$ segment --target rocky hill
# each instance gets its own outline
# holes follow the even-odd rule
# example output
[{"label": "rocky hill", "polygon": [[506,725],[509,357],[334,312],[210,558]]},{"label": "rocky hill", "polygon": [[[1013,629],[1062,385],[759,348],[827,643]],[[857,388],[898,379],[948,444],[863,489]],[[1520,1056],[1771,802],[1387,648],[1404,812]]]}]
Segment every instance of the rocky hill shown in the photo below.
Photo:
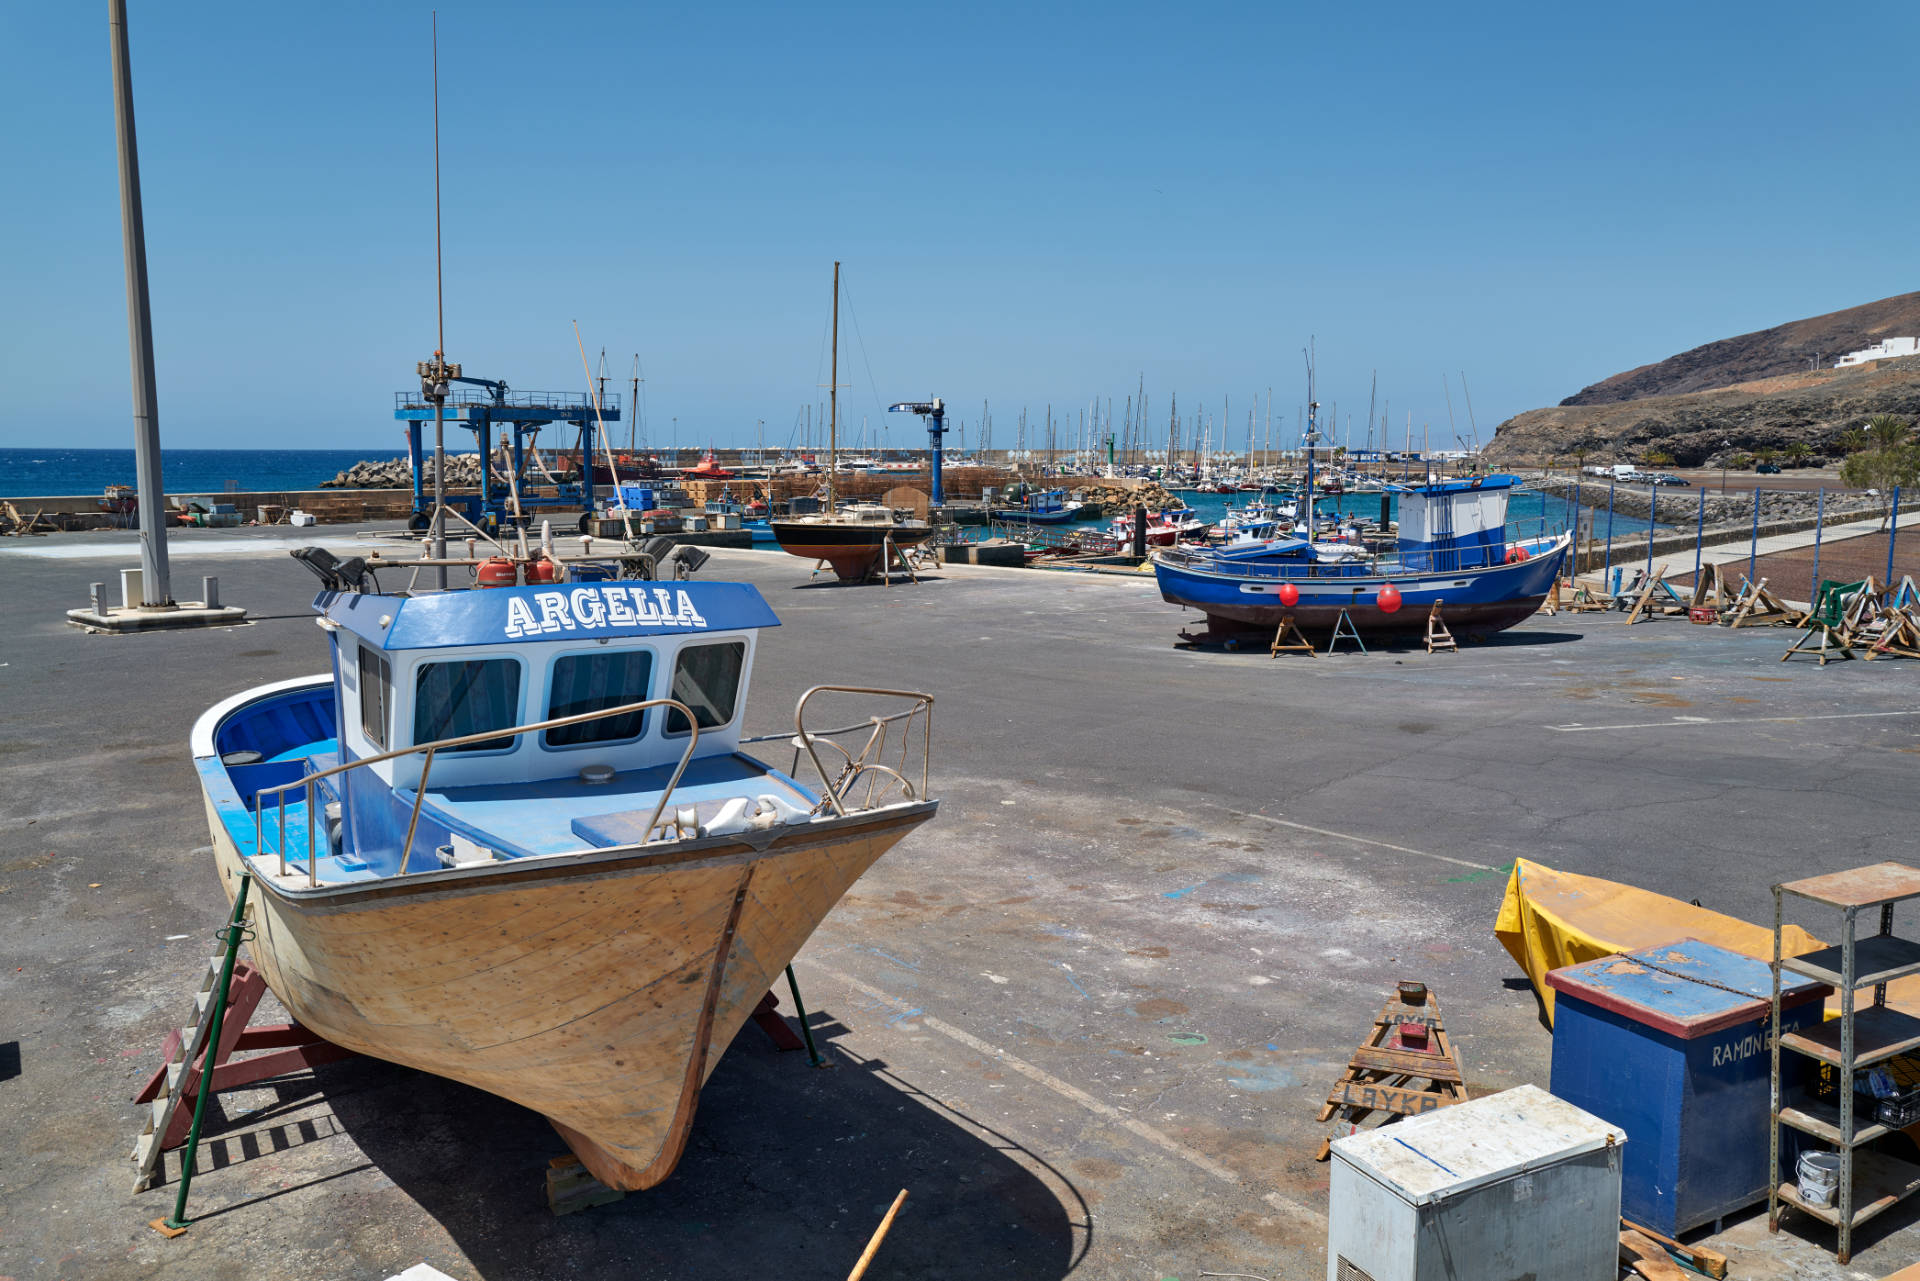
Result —
[{"label": "rocky hill", "polygon": [[1675,395],[1735,385],[1821,367],[1830,368],[1839,356],[1870,346],[1887,337],[1920,335],[1920,293],[1907,293],[1848,309],[1706,344],[1660,361],[1616,374],[1560,402],[1562,406],[1612,404],[1649,397]]},{"label": "rocky hill", "polygon": [[1525,412],[1500,424],[1484,455],[1498,465],[1551,464],[1587,451],[1595,462],[1636,461],[1650,448],[1669,453],[1680,466],[1717,466],[1722,454],[1766,448],[1782,449],[1802,441],[1817,454],[1837,458],[1839,435],[1881,412],[1920,418],[1920,356],[1839,370],[1804,371],[1686,394],[1648,396],[1619,402],[1560,406]]}]

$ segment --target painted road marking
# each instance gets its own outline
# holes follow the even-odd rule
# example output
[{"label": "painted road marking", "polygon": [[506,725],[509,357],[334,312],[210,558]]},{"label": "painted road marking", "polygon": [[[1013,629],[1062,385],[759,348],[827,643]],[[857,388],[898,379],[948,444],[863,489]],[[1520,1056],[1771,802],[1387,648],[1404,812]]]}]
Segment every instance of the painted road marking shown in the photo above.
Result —
[{"label": "painted road marking", "polygon": [[1263,814],[1228,810],[1227,813],[1237,817],[1257,820],[1352,843],[1386,849],[1396,852],[1445,862],[1482,871],[1501,871],[1506,869],[1453,857],[1316,827]]},{"label": "painted road marking", "polygon": [[[1228,1168],[1149,1125],[1025,1061],[923,1011],[915,1016],[919,1024],[987,1057],[1184,1160],[1218,1181],[1239,1187],[1244,1181]],[[884,991],[851,976],[803,957],[795,961],[900,1012],[914,1008]],[[1287,1213],[1303,1217],[1324,1226],[1327,1221],[1323,1212],[1289,1200],[1276,1192],[1265,1194],[1264,1201]]]},{"label": "painted road marking", "polygon": [[1565,725],[1552,725],[1543,727],[1554,732],[1590,732],[1594,731],[1686,727],[1705,725],[1734,725],[1754,723],[1782,723],[1912,716],[1920,716],[1920,709],[1866,713],[1825,714],[1793,716],[1751,717],[1713,719],[1689,716],[1679,716],[1666,721],[1607,725],[1586,725],[1577,723]]}]

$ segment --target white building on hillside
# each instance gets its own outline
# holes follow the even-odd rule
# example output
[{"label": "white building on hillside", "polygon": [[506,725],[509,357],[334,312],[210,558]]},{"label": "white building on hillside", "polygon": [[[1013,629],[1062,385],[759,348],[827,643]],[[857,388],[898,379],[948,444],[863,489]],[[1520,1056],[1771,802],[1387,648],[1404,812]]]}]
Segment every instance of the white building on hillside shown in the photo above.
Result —
[{"label": "white building on hillside", "polygon": [[1883,340],[1874,346],[1852,352],[1841,357],[1835,364],[1834,368],[1846,368],[1878,360],[1920,354],[1920,337],[1895,337]]}]

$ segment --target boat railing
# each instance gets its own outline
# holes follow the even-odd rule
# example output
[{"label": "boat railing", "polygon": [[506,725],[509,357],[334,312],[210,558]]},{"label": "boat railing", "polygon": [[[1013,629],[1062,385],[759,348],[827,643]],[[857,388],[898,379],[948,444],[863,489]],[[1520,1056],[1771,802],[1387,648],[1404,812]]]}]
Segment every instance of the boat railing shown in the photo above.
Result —
[{"label": "boat railing", "polygon": [[[896,787],[905,801],[924,800],[928,794],[933,696],[922,692],[870,687],[823,685],[808,689],[795,704],[794,733],[741,740],[743,744],[787,739],[795,751],[792,773],[797,774],[802,755],[810,761],[822,784],[822,797],[814,813],[830,811],[837,817],[887,804]],[[873,715],[858,723],[827,730],[810,730],[804,723],[809,703],[819,695],[834,693],[909,700],[907,709],[886,715]],[[892,765],[886,763],[891,726],[899,725],[898,752]],[[861,733],[867,735],[856,752],[836,740],[840,737]],[[820,756],[822,746],[839,754],[836,766],[831,772]],[[917,788],[913,780],[914,738],[919,739]],[[864,784],[864,793],[856,799],[855,794]]]},{"label": "boat railing", "polygon": [[1354,557],[1339,561],[1302,560],[1279,562],[1220,558],[1220,548],[1184,545],[1155,551],[1156,559],[1181,568],[1230,570],[1235,577],[1283,579],[1339,578],[1355,576],[1355,568],[1383,574],[1427,573],[1442,574],[1489,569],[1502,564],[1505,550],[1515,545],[1549,542],[1565,535],[1565,529],[1553,526],[1544,516],[1507,522],[1502,543],[1382,554],[1366,553],[1363,544],[1354,544]]},{"label": "boat railing", "polygon": [[276,848],[280,877],[289,876],[286,843],[286,804],[288,792],[304,787],[307,810],[306,866],[309,888],[319,885],[313,833],[325,818],[315,807],[315,783],[360,768],[415,755],[424,756],[396,876],[405,875],[436,753],[584,723],[606,718],[638,713],[654,707],[678,709],[690,728],[688,742],[648,821],[644,843],[651,842],[656,826],[696,749],[700,734],[699,721],[690,707],[675,699],[645,700],[531,723],[433,741],[344,762],[285,784],[260,789],[255,794],[256,850],[261,857],[267,855],[265,813],[270,795],[276,797],[278,816]]}]

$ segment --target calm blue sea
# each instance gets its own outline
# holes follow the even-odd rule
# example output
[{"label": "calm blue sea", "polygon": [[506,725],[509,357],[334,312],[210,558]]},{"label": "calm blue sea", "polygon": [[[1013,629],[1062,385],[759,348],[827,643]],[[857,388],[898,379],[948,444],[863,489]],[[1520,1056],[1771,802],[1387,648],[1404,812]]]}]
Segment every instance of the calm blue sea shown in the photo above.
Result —
[{"label": "calm blue sea", "polygon": [[[404,457],[403,451],[351,450],[219,450],[163,449],[162,478],[164,491],[173,494],[238,491],[312,489],[360,460]],[[133,449],[66,449],[42,448],[0,448],[0,497],[99,494],[110,484],[135,484],[135,462]]]},{"label": "calm blue sea", "polygon": [[[164,490],[171,494],[312,489],[358,461],[404,457],[403,451],[351,450],[213,450],[163,449],[162,472]],[[0,448],[0,498],[97,494],[110,485],[135,483],[134,453],[131,449]],[[1571,525],[1571,507],[1559,497],[1523,490],[1513,495],[1509,510],[1509,523],[1526,535],[1564,530]],[[1197,511],[1216,520],[1229,504],[1242,507],[1252,495],[1183,495]],[[1342,511],[1378,515],[1379,494],[1346,495],[1339,501]],[[1615,537],[1646,532],[1646,523],[1621,514],[1612,518]],[[1685,512],[1692,491],[1680,491],[1673,500],[1675,510]],[[1606,515],[1600,512],[1596,527],[1598,537],[1606,537]],[[1331,500],[1323,499],[1319,510],[1327,511]]]}]

